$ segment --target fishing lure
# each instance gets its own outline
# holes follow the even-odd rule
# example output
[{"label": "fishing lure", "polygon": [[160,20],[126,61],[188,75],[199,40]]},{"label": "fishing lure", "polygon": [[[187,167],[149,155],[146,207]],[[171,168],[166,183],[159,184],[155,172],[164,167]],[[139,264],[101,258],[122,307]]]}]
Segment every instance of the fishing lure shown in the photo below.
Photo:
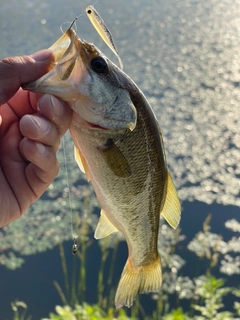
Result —
[{"label": "fishing lure", "polygon": [[120,68],[123,69],[123,64],[119,54],[115,45],[111,34],[105,23],[99,14],[93,6],[88,6],[86,9],[86,13],[89,19],[94,27],[98,33],[108,46],[114,53],[117,57],[119,62]]}]

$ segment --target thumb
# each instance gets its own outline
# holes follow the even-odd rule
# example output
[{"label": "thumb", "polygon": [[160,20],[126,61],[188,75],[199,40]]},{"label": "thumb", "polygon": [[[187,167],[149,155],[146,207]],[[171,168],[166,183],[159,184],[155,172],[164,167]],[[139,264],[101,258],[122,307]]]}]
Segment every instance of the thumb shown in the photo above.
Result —
[{"label": "thumb", "polygon": [[18,90],[22,84],[27,82],[36,80],[47,72],[48,72],[49,63],[55,60],[52,54],[52,51],[48,49],[44,49],[33,54],[29,56],[18,56],[6,58],[0,61],[0,104],[7,102]]}]

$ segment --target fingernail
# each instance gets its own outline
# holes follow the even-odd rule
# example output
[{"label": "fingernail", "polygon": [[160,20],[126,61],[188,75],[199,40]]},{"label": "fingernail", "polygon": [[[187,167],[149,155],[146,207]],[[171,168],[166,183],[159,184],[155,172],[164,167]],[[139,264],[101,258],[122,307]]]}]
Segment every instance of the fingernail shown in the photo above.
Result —
[{"label": "fingernail", "polygon": [[58,99],[55,97],[51,95],[50,94],[50,99],[54,113],[56,116],[61,117],[64,113],[64,109],[63,102],[62,102]]},{"label": "fingernail", "polygon": [[42,119],[40,119],[36,117],[32,116],[32,118],[31,116],[32,120],[38,131],[41,131],[41,133],[45,133],[49,128],[49,126],[48,122]]},{"label": "fingernail", "polygon": [[52,51],[48,49],[44,49],[42,50],[41,50],[31,55],[31,57],[36,61],[40,61],[38,62],[43,61],[49,59],[50,55],[51,57]]},{"label": "fingernail", "polygon": [[36,143],[36,144],[39,154],[45,154],[46,150],[46,149],[45,145],[44,145],[40,143]]}]

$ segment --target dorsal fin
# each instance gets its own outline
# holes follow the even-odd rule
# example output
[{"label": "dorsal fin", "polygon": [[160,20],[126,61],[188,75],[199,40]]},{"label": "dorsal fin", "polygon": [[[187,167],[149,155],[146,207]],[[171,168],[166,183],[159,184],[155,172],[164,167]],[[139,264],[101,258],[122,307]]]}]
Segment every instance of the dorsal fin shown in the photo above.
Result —
[{"label": "dorsal fin", "polygon": [[164,204],[160,214],[164,215],[163,216],[172,228],[176,229],[179,223],[181,216],[181,206],[180,201],[178,197],[177,192],[170,174],[168,170],[167,181],[167,185],[166,196]]},{"label": "dorsal fin", "polygon": [[106,237],[111,234],[115,232],[118,232],[118,229],[110,222],[105,213],[103,209],[102,208],[98,224],[94,235],[95,239],[100,239]]}]

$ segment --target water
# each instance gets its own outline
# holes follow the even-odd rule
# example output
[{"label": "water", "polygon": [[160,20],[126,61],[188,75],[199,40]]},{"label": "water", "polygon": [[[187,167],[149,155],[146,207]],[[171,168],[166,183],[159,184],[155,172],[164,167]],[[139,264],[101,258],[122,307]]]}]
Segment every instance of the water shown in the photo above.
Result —
[{"label": "water", "polygon": [[[139,86],[149,100],[157,116],[163,133],[169,166],[183,204],[183,217],[180,226],[189,241],[202,227],[202,223],[208,214],[212,212],[212,224],[214,232],[228,236],[227,231],[223,226],[225,221],[233,217],[239,220],[240,142],[239,112],[240,90],[239,34],[240,24],[240,3],[236,0],[212,0],[208,1],[194,0],[172,0],[126,1],[100,0],[95,6],[112,32],[124,65],[124,70]],[[70,21],[82,12],[89,3],[88,1],[62,1],[8,0],[1,3],[0,12],[1,45],[0,58],[12,55],[28,54],[51,45],[60,35],[59,26],[64,22]],[[54,206],[52,199],[48,202],[40,201],[32,210],[30,214],[15,223],[20,228],[17,236],[11,226],[14,238],[4,234],[4,245],[9,245],[16,257],[13,263],[20,263],[23,255],[43,251],[47,248],[54,247],[60,238],[69,240],[70,232],[65,222],[69,220],[67,205]],[[56,251],[42,255],[41,263],[36,264],[37,256],[28,256],[25,264],[20,270],[13,273],[0,268],[5,285],[0,287],[1,311],[5,318],[10,318],[10,302],[17,298],[30,301],[24,293],[26,289],[32,288],[32,292],[44,292],[44,286],[37,288],[38,284],[31,286],[31,278],[38,279],[44,263],[46,276],[51,274],[52,264],[58,269],[60,278],[61,266],[56,257]],[[115,62],[116,58],[101,40],[84,14],[78,20],[78,32],[79,36],[95,44]],[[40,293],[43,298],[35,297],[39,304],[32,312],[36,319],[47,314],[59,302]],[[73,192],[77,215],[79,211],[77,207],[80,196],[82,202],[87,193],[93,194],[82,179],[82,193]],[[55,183],[56,190],[64,189],[64,169]],[[77,168],[71,159],[71,147],[67,156],[71,167]],[[51,238],[42,237],[42,230],[50,230]],[[69,180],[72,185],[79,183],[73,173]],[[12,286],[22,286],[18,296]],[[93,209],[98,205],[91,199]],[[33,227],[36,215],[39,222]],[[190,268],[185,272],[192,276]],[[26,231],[29,238],[24,238]],[[97,224],[93,218],[92,225]],[[27,222],[31,227],[26,227]]]}]

